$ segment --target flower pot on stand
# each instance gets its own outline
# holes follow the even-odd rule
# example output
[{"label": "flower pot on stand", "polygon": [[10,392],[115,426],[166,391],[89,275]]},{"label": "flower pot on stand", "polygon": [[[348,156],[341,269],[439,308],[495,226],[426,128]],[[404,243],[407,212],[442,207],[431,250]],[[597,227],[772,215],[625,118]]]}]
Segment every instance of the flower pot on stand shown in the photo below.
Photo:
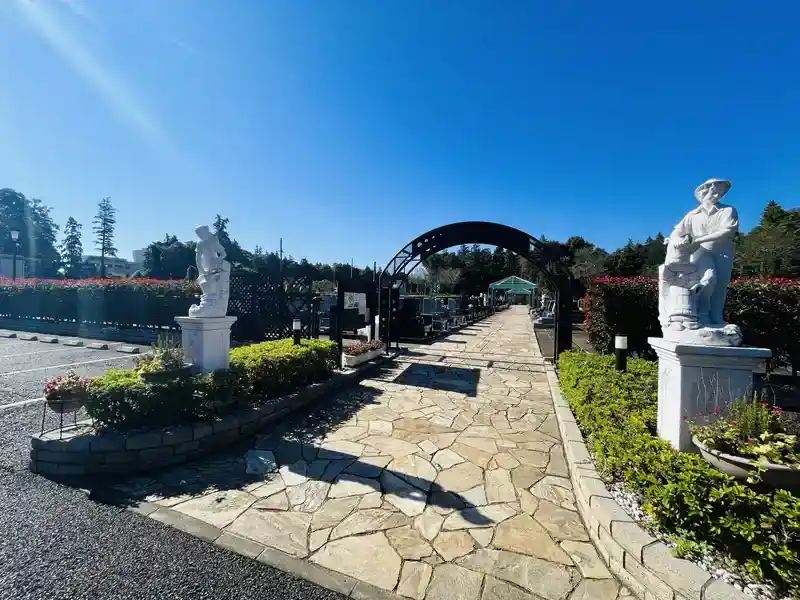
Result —
[{"label": "flower pot on stand", "polygon": [[746,458],[727,454],[703,445],[697,438],[693,436],[692,441],[699,451],[704,460],[721,472],[741,481],[745,481],[751,476],[756,477],[761,466],[761,482],[773,488],[795,490],[800,490],[800,466],[791,466],[768,463],[757,463]]},{"label": "flower pot on stand", "polygon": [[76,412],[84,406],[87,398],[85,392],[78,393],[67,391],[63,391],[46,397],[46,402],[48,407],[55,412],[63,415]]}]

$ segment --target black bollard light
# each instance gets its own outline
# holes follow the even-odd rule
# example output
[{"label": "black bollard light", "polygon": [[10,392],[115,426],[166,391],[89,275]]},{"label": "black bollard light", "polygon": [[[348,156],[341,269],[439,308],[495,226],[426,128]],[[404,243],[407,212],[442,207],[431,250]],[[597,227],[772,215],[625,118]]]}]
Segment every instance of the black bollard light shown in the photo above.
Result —
[{"label": "black bollard light", "polygon": [[626,335],[615,335],[615,367],[617,371],[626,372],[627,368],[627,358],[628,340]]},{"label": "black bollard light", "polygon": [[302,324],[300,319],[293,319],[292,330],[293,328],[293,337],[294,345],[298,345],[300,344]]}]

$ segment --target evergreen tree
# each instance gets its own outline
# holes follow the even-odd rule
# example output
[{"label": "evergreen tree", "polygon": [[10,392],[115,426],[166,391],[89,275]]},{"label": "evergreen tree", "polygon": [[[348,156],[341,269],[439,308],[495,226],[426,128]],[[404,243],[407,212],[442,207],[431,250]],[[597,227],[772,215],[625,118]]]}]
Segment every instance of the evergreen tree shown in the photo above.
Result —
[{"label": "evergreen tree", "polygon": [[73,278],[80,277],[82,258],[82,246],[81,235],[82,225],[77,222],[74,218],[70,216],[64,228],[64,237],[62,242],[59,247],[61,262],[66,277]]},{"label": "evergreen tree", "polygon": [[51,209],[35,198],[28,199],[23,194],[11,189],[0,189],[0,253],[11,254],[15,245],[11,239],[9,232],[13,229],[21,233],[16,245],[19,257],[26,257],[34,260],[29,261],[26,275],[36,277],[57,277],[60,260],[58,251],[55,245],[58,228],[50,215]]},{"label": "evergreen tree", "polygon": [[117,254],[117,250],[114,246],[114,235],[116,210],[112,205],[110,196],[102,199],[98,205],[98,212],[93,221],[93,231],[96,237],[95,239],[96,249],[100,251],[101,260],[100,273],[101,278],[106,278],[105,257],[110,256],[115,257]]}]

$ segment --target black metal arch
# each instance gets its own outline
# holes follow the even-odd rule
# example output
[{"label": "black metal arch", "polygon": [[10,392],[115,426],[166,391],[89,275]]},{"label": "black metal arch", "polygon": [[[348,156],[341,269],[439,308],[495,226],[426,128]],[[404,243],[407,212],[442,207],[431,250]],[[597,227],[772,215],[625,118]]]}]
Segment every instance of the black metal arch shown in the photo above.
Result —
[{"label": "black metal arch", "polygon": [[546,244],[521,230],[509,226],[491,222],[469,221],[441,226],[417,237],[400,250],[389,262],[380,277],[380,335],[388,350],[391,341],[393,316],[398,309],[399,297],[399,284],[426,258],[448,248],[465,244],[479,244],[497,246],[511,251],[529,260],[539,267],[555,296],[556,302],[554,360],[561,351],[570,349],[572,345],[572,333],[571,320],[572,316],[571,275],[561,260],[565,254],[561,249]]}]

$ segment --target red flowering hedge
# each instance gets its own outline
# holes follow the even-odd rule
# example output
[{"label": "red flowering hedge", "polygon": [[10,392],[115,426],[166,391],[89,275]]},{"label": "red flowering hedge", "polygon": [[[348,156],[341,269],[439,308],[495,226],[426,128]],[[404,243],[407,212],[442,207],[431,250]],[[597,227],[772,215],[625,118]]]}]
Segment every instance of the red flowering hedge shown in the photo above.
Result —
[{"label": "red flowering hedge", "polygon": [[0,279],[0,318],[17,319],[35,319],[53,322],[80,323],[129,327],[174,326],[174,316],[186,314],[198,293],[193,282],[140,279],[128,280],[103,279],[59,280],[22,279],[15,281]]},{"label": "red flowering hedge", "polygon": [[[772,366],[787,365],[800,370],[800,280],[773,278],[744,278],[733,281],[729,288],[726,306],[726,320],[741,326],[745,344],[769,348],[773,351]],[[647,342],[648,337],[661,337],[658,316],[657,279],[648,277],[635,277],[629,278],[605,277],[592,281],[585,303],[586,318],[585,327],[591,343],[598,352],[613,353],[615,333],[622,333],[628,336],[629,351],[645,357],[655,357]]]}]

